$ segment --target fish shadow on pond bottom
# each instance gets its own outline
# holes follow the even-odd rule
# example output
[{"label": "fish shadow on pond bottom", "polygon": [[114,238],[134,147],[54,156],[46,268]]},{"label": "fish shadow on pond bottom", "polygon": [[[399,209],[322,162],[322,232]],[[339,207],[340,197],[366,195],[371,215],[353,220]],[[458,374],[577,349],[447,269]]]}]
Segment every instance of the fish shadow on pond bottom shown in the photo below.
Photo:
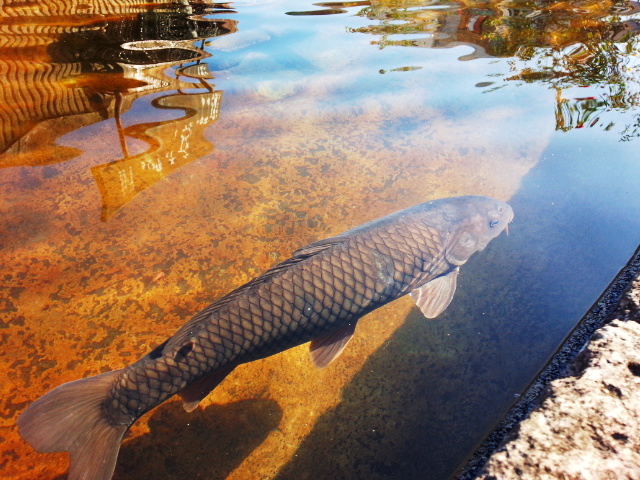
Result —
[{"label": "fish shadow on pond bottom", "polygon": [[432,479],[447,478],[436,471],[446,470],[446,466],[440,465],[442,454],[442,422],[457,423],[451,412],[440,408],[442,402],[448,399],[459,406],[463,401],[451,385],[462,380],[453,367],[449,372],[449,380],[442,379],[446,367],[456,352],[437,352],[427,345],[429,334],[422,329],[430,327],[417,309],[409,314],[404,325],[391,337],[387,343],[370,357],[363,368],[343,390],[341,403],[323,414],[292,460],[279,471],[276,480],[374,479]]},{"label": "fish shadow on pond bottom", "polygon": [[204,409],[189,413],[184,411],[180,402],[170,402],[154,411],[149,420],[150,433],[123,443],[113,480],[152,479],[175,480],[189,478],[205,478],[209,480],[222,480],[263,442],[270,431],[278,427],[283,412],[275,401],[266,399],[249,399],[221,405],[210,405]]}]

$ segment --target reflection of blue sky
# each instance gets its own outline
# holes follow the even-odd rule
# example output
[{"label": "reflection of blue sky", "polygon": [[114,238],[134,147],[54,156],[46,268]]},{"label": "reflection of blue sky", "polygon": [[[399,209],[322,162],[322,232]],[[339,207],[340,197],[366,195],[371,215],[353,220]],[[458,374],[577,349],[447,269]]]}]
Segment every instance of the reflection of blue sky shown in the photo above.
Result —
[{"label": "reflection of blue sky", "polygon": [[[380,36],[352,33],[347,30],[370,26],[379,21],[356,15],[362,7],[350,7],[345,14],[317,16],[288,16],[285,12],[320,9],[312,4],[283,0],[281,1],[232,4],[238,13],[231,16],[238,21],[238,32],[211,40],[207,49],[214,56],[206,60],[217,75],[217,85],[228,94],[251,95],[253,101],[274,101],[301,95],[320,98],[323,104],[344,107],[365,98],[396,102],[422,102],[441,111],[447,116],[472,115],[496,105],[527,109],[527,122],[541,115],[554,127],[555,92],[546,86],[532,83],[517,89],[512,87],[525,83],[506,79],[527,65],[514,59],[476,59],[472,61],[458,61],[475,50],[466,45],[443,49],[415,48],[388,45],[382,49],[372,43]],[[611,123],[621,124],[618,133],[624,129],[624,119],[608,119],[619,114],[603,110],[600,120],[602,128]],[[388,35],[389,39],[425,39],[427,32],[417,35]],[[602,92],[594,91],[581,95],[567,94],[563,98],[571,99],[591,96],[598,99]],[[494,82],[489,86],[477,87],[476,84]]]},{"label": "reflection of blue sky", "polygon": [[[502,121],[490,112],[495,109],[510,116],[524,117],[529,125],[542,122],[548,131],[553,129],[554,92],[544,87],[533,85],[518,89],[513,88],[482,94],[485,89],[477,87],[477,83],[495,80],[499,85],[510,72],[506,60],[484,59],[463,62],[457,59],[473,52],[472,47],[462,46],[446,49],[411,48],[392,46],[380,49],[370,43],[376,36],[349,33],[347,29],[367,26],[376,21],[354,15],[361,7],[350,8],[347,14],[322,16],[287,16],[285,12],[313,7],[289,0],[263,4],[234,5],[238,13],[231,18],[238,20],[238,32],[211,40],[207,49],[213,56],[206,60],[216,75],[216,86],[225,92],[225,103],[233,103],[233,95],[251,95],[253,101],[258,103],[289,99],[301,96],[316,98],[318,108],[336,108],[348,110],[357,107],[364,100],[387,104],[422,104],[425,108],[434,109],[451,121],[477,118],[483,128],[487,128],[486,115],[493,117],[499,127]],[[393,71],[404,67],[423,67],[410,71]],[[404,39],[415,37],[411,35],[398,35]]]}]

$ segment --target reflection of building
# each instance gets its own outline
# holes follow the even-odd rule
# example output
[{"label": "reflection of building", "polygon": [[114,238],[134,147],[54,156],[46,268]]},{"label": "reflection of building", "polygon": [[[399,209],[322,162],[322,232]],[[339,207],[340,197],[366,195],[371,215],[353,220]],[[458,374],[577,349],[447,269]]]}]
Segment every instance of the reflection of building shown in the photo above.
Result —
[{"label": "reflection of building", "polygon": [[4,0],[0,6],[0,14],[4,17],[26,17],[41,16],[43,17],[101,15],[116,15],[141,13],[148,10],[148,6],[144,3],[137,0],[102,0],[94,2],[82,0],[46,0],[35,2],[28,0]]},{"label": "reflection of building", "polygon": [[[464,56],[461,60],[494,56],[486,51],[490,48],[490,43],[484,35],[486,29],[484,24],[487,19],[494,17],[495,11],[484,8],[464,7],[464,5],[452,2],[450,6],[457,8],[428,10],[421,11],[417,14],[406,15],[407,24],[406,28],[388,28],[389,26],[385,21],[377,28],[373,26],[356,30],[363,33],[376,33],[382,36],[381,40],[371,42],[381,48],[391,46],[410,46],[424,48],[449,48],[461,45],[473,46],[474,52]],[[389,38],[388,37],[398,34],[427,34],[421,38],[413,38],[409,40]]]},{"label": "reflection of building", "polygon": [[38,126],[46,122],[50,128],[35,131],[41,151],[44,142],[52,148],[57,137],[78,127],[115,116],[117,96],[120,110],[125,111],[136,98],[151,92],[193,86],[162,74],[157,65],[170,66],[204,58],[208,54],[193,45],[193,41],[234,32],[234,20],[204,19],[194,14],[202,15],[212,8],[205,5],[150,10],[150,5],[132,1],[74,4],[74,2],[46,0],[34,7],[32,3],[8,1],[1,8],[4,18],[0,20],[0,41],[5,53],[0,61],[0,69],[3,74],[3,87],[0,91],[0,155],[0,166],[35,165],[65,161],[78,153],[71,149],[59,148],[56,154],[32,155],[33,140],[28,134]]},{"label": "reflection of building", "polygon": [[[213,78],[203,60],[209,56],[203,48],[205,39],[234,32],[236,28],[235,20],[204,18],[210,14],[230,11],[225,4],[186,3],[153,5],[130,0],[101,0],[85,3],[63,0],[42,0],[37,4],[8,0],[0,8],[0,43],[4,53],[0,62],[4,82],[0,94],[0,167],[44,165],[66,161],[80,153],[76,149],[56,145],[59,136],[87,125],[113,118],[113,131],[119,134],[123,160],[91,168],[103,198],[103,219],[107,219],[136,195],[176,169],[210,152],[214,148],[204,137],[204,128],[219,117],[222,94],[207,82]],[[121,116],[142,96],[160,92],[172,92],[155,98],[151,103],[156,108],[182,111],[180,118],[122,128]],[[127,141],[131,136],[149,144],[145,152],[129,156]],[[167,75],[167,67],[174,67],[171,74]],[[202,39],[202,45],[193,44]]]},{"label": "reflection of building", "polygon": [[[154,100],[154,106],[163,109],[176,109],[185,111],[184,117],[168,121],[134,125],[123,132],[122,141],[126,142],[125,135],[143,140],[151,146],[143,153],[114,162],[93,167],[92,172],[99,186],[103,201],[102,219],[106,220],[142,191],[183,165],[187,164],[209,153],[214,148],[204,137],[204,128],[219,118],[222,93],[209,87],[206,92],[184,93],[174,93]],[[202,78],[202,86],[208,86],[206,80]]]}]

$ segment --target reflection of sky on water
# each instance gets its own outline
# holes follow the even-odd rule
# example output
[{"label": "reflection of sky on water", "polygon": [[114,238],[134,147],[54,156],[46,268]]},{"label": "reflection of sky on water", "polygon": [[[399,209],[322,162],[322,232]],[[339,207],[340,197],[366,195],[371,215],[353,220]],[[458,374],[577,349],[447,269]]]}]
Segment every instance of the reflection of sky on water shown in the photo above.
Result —
[{"label": "reflection of sky on water", "polygon": [[[271,15],[275,19],[293,5],[279,9],[258,7],[239,11],[235,17],[243,28],[235,34],[210,41],[208,51],[214,55],[206,61],[218,75],[218,83],[225,91],[255,95],[256,100],[270,100],[302,94],[322,93],[318,103],[329,104],[357,103],[364,98],[379,98],[402,102],[407,94],[436,106],[459,104],[469,108],[482,108],[513,96],[515,92],[509,92],[501,99],[480,97],[475,84],[494,74],[507,74],[507,65],[497,65],[494,59],[483,59],[465,63],[452,63],[450,58],[462,56],[472,51],[471,47],[462,46],[449,50],[415,49],[399,47],[389,47],[381,51],[371,47],[369,37],[350,33],[345,30],[346,25],[369,24],[369,20],[354,16],[304,17],[286,17],[278,22],[284,28],[271,30],[264,27]],[[392,75],[380,75],[380,70],[389,70],[416,65],[423,66],[421,70],[402,72]],[[528,90],[516,94],[534,97],[540,92]]]},{"label": "reflection of sky on water", "polygon": [[[468,62],[459,62],[454,60],[473,51],[472,47],[460,46],[449,49],[418,49],[399,47],[389,47],[381,51],[371,47],[369,37],[345,32],[345,23],[354,24],[370,22],[359,17],[334,16],[322,17],[287,17],[284,22],[294,24],[284,30],[284,39],[250,25],[258,19],[273,13],[249,10],[236,16],[243,29],[236,34],[211,40],[208,50],[213,56],[205,60],[217,75],[217,85],[229,95],[224,99],[231,113],[237,101],[246,104],[245,95],[255,104],[264,105],[263,115],[280,115],[289,103],[293,109],[306,104],[310,116],[324,117],[325,112],[341,112],[355,121],[364,109],[377,109],[388,112],[388,121],[380,134],[387,136],[408,132],[414,124],[425,124],[427,114],[440,116],[443,121],[450,121],[452,130],[456,129],[456,122],[486,120],[482,123],[488,143],[518,142],[524,138],[505,137],[503,129],[510,118],[519,119],[526,116],[526,122],[515,122],[514,128],[535,129],[542,137],[553,130],[553,113],[555,93],[544,86],[533,84],[523,88],[508,88],[485,94],[476,84],[499,75],[504,76],[510,72],[507,61],[483,58]],[[395,114],[409,106],[423,109],[424,117],[413,114]],[[421,69],[380,74],[380,70],[390,70],[420,64]],[[322,22],[322,29],[310,28],[303,24]],[[310,32],[318,32],[314,38],[309,39]],[[265,107],[273,104],[273,111]],[[540,107],[532,110],[532,104]]]},{"label": "reflection of sky on water", "polygon": [[[597,54],[593,49],[597,42],[585,49],[579,35],[565,46],[553,53],[550,46],[540,45],[540,56],[527,61],[509,56],[503,59],[490,58],[481,46],[466,46],[453,39],[439,41],[437,48],[408,48],[413,43],[422,46],[426,38],[440,38],[437,23],[431,33],[405,33],[385,35],[367,35],[357,32],[369,28],[378,21],[359,14],[364,7],[346,7],[346,13],[337,15],[300,15],[281,17],[284,13],[302,9],[297,2],[278,2],[238,9],[237,19],[243,27],[236,34],[211,40],[209,50],[214,56],[207,60],[222,82],[229,81],[224,90],[253,95],[256,101],[279,100],[296,95],[323,95],[322,105],[343,105],[374,98],[384,100],[391,96],[395,102],[402,102],[404,93],[433,107],[439,108],[445,113],[461,108],[467,113],[479,112],[488,106],[510,104],[539,105],[551,112],[556,108],[567,117],[558,121],[557,129],[567,129],[598,126],[612,130],[619,135],[630,134],[625,128],[631,123],[606,119],[625,109],[625,104],[613,105],[617,110],[611,115],[611,107],[620,92],[606,86],[613,79],[605,77],[598,80],[589,76],[588,65],[581,74],[575,71],[555,82],[544,80],[551,70],[561,67],[557,60],[563,56],[585,64]],[[619,31],[625,23],[613,22],[610,31],[604,15],[608,10],[605,6],[589,27],[597,34],[625,38]],[[416,6],[412,9],[394,8],[404,20],[385,21],[385,25],[409,25],[413,16],[449,5]],[[631,82],[630,89],[638,88],[633,76],[634,55],[625,54],[626,44],[617,43],[618,58],[626,57],[619,67]],[[572,86],[593,86],[580,92],[543,92],[544,88],[533,88],[534,83],[562,89]],[[508,4],[503,12],[487,10],[481,20],[495,18],[494,22],[509,22],[488,14],[506,15]],[[469,41],[489,42],[491,31],[475,34]],[[473,14],[459,27],[474,30]],[[625,91],[626,103],[639,101],[630,92]],[[545,38],[542,32],[540,41],[554,41],[552,32]],[[473,61],[451,62],[452,58],[467,59],[476,57]],[[386,46],[377,48],[380,38],[386,38]],[[631,21],[630,36],[638,30]],[[532,6],[524,12],[534,18]],[[545,14],[536,13],[548,21],[549,11]],[[487,93],[489,98],[478,95],[478,90]],[[455,18],[458,13],[449,13],[446,18]],[[528,88],[514,89],[529,82]],[[596,100],[585,103],[585,97]],[[525,72],[519,81],[519,72]]]}]

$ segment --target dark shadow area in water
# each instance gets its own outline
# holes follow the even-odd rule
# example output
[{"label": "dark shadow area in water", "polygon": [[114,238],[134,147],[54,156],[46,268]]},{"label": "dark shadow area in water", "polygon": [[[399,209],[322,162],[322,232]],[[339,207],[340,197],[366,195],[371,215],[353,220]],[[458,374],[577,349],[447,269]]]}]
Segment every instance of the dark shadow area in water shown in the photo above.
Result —
[{"label": "dark shadow area in water", "polygon": [[637,195],[637,170],[629,144],[620,143],[615,151],[601,151],[598,136],[587,138],[578,146],[575,138],[557,134],[537,167],[527,175],[518,194],[510,200],[516,215],[508,237],[502,235],[461,268],[458,291],[451,305],[438,319],[427,321],[415,308],[389,341],[369,358],[364,367],[345,388],[339,405],[322,416],[291,462],[282,469],[277,479],[445,479],[451,477],[502,417],[632,255],[640,240],[640,221],[634,213],[640,210],[640,200]]},{"label": "dark shadow area in water", "polygon": [[189,414],[184,411],[180,402],[171,402],[153,411],[149,420],[150,433],[123,443],[113,480],[175,479],[204,478],[211,480],[222,480],[262,443],[269,433],[278,426],[283,413],[275,401],[266,399],[251,399],[220,405],[212,405]]},{"label": "dark shadow area in water", "polygon": [[[280,480],[323,479],[337,478],[346,479],[405,479],[446,478],[454,453],[471,449],[471,439],[458,433],[465,425],[465,411],[471,409],[474,402],[463,389],[457,389],[455,385],[464,385],[473,374],[468,368],[457,368],[455,359],[461,355],[456,345],[437,350],[427,324],[417,309],[410,314],[405,323],[383,347],[370,357],[364,367],[344,390],[342,401],[338,406],[323,415],[312,432],[299,449],[294,460],[284,467],[276,478]],[[453,441],[455,452],[449,450]]]}]

